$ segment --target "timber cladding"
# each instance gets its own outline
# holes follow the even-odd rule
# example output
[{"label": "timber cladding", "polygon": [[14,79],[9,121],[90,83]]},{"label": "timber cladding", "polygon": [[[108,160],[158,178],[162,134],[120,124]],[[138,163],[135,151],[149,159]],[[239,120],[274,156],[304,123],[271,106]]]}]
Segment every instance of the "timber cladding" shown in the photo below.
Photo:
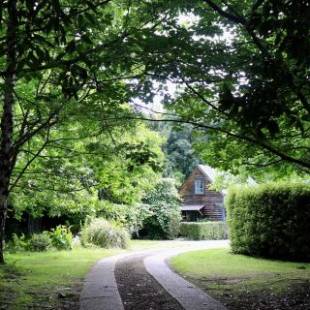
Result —
[{"label": "timber cladding", "polygon": [[[219,204],[223,204],[223,194],[219,192],[208,189],[212,182],[211,179],[207,176],[197,167],[186,180],[181,187],[179,192],[184,204],[188,205],[203,204],[210,205]],[[198,179],[202,179],[204,182],[204,194],[195,194],[195,181]]]},{"label": "timber cladding", "polygon": [[[203,207],[199,213],[203,218],[207,218],[211,220],[223,220],[223,211],[224,197],[222,193],[210,189],[210,185],[212,184],[212,180],[204,168],[205,166],[200,165],[195,168],[191,174],[185,181],[181,187],[179,191],[184,206],[189,206],[200,205]],[[203,180],[203,193],[197,194],[195,192],[195,180]]]}]

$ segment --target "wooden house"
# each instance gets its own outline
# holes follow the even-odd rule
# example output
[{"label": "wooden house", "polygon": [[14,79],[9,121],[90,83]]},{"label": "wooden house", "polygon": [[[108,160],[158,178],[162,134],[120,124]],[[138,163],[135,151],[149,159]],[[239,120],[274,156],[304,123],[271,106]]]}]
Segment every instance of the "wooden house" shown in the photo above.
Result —
[{"label": "wooden house", "polygon": [[182,217],[184,221],[195,221],[203,219],[213,221],[225,221],[224,197],[223,193],[215,191],[209,188],[214,179],[215,175],[214,171],[211,167],[203,165],[198,165],[182,185],[179,192],[183,202],[181,210],[182,210]]}]

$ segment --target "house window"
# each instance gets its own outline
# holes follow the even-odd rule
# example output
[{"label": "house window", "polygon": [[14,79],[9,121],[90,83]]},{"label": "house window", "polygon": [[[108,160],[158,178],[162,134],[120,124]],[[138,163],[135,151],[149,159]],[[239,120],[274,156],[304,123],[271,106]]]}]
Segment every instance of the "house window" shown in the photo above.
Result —
[{"label": "house window", "polygon": [[200,179],[196,180],[195,181],[195,194],[204,194],[204,181]]}]

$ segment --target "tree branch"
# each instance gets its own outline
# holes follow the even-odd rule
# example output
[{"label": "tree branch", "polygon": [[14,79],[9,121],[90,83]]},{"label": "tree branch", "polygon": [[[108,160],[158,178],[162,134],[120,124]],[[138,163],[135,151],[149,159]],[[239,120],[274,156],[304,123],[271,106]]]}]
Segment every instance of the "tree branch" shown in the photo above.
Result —
[{"label": "tree branch", "polygon": [[206,3],[214,10],[220,14],[222,16],[235,23],[244,25],[246,24],[246,20],[243,17],[239,16],[236,15],[224,10],[219,6],[212,1],[210,0],[202,0]]},{"label": "tree branch", "polygon": [[216,127],[203,124],[188,120],[178,119],[155,119],[144,117],[131,117],[126,119],[139,120],[157,122],[171,122],[185,124],[189,124],[203,130],[210,130],[220,132],[225,134],[229,136],[258,146],[281,158],[281,159],[297,165],[305,168],[310,171],[310,162],[297,158],[291,156],[284,153],[280,150],[271,145],[248,136],[237,134],[239,133],[234,133],[219,127]]},{"label": "tree branch", "polygon": [[48,143],[49,141],[49,129],[46,138],[46,139],[44,142],[38,150],[38,151],[34,153],[32,158],[28,161],[22,169],[20,173],[18,175],[13,183],[13,184],[10,185],[9,192],[17,185],[20,179],[21,179],[25,172],[28,168],[33,162],[40,154],[44,149]]},{"label": "tree branch", "polygon": [[[214,10],[218,13],[223,17],[226,18],[234,23],[243,25],[245,29],[251,37],[254,43],[262,53],[267,58],[272,61],[274,58],[272,54],[271,54],[266,46],[258,37],[253,28],[249,25],[247,20],[243,17],[231,13],[224,10],[212,1],[210,0],[202,0],[206,3]],[[287,81],[288,85],[291,89],[296,95],[301,102],[306,111],[310,114],[310,104],[306,96],[302,92],[298,86],[296,85],[294,75],[285,64],[281,61],[279,66],[280,70],[284,69],[288,77]],[[253,8],[256,9],[265,1],[263,0],[259,0],[254,4]],[[275,67],[277,65],[273,62],[272,62]]]}]

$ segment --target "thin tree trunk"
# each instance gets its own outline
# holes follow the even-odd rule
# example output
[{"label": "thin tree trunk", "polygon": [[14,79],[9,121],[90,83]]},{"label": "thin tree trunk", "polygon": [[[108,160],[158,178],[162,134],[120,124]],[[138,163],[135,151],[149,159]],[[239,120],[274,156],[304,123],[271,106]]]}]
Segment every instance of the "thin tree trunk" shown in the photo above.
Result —
[{"label": "thin tree trunk", "polygon": [[1,130],[0,157],[0,264],[4,264],[4,257],[3,253],[4,247],[5,227],[9,194],[9,188],[10,180],[14,163],[13,162],[14,153],[13,144],[13,116],[14,94],[14,90],[16,70],[16,42],[17,18],[16,0],[8,1],[7,9],[8,17],[6,41],[7,55],[7,67],[4,79],[4,94],[3,109],[0,126]]},{"label": "thin tree trunk", "polygon": [[5,225],[7,213],[7,197],[4,195],[2,195],[0,199],[0,264],[4,264],[4,245],[5,229]]}]

